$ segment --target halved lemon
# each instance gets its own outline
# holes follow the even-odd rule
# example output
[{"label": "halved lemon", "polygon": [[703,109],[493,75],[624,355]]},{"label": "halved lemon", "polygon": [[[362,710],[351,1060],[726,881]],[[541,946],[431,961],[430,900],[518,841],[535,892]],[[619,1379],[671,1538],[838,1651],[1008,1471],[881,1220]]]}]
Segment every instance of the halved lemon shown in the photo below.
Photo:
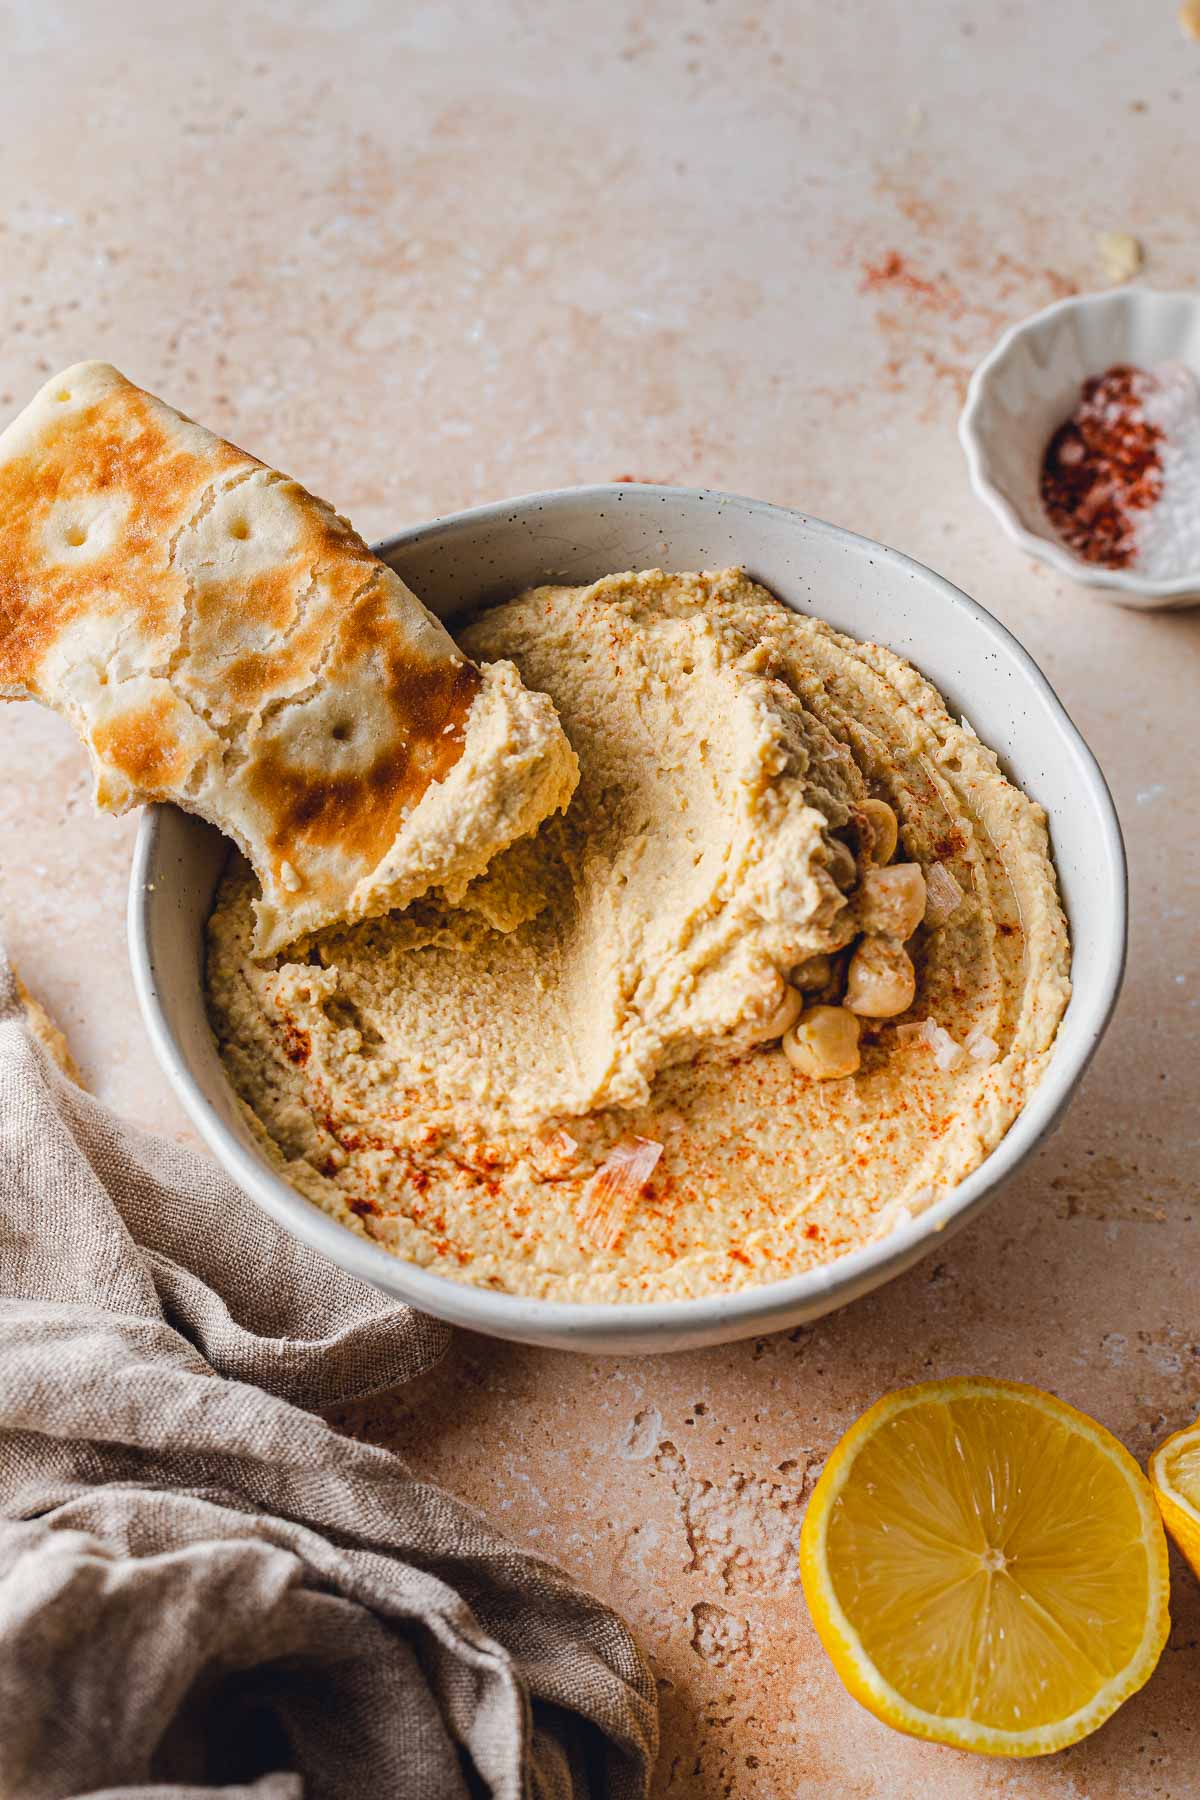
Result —
[{"label": "halved lemon", "polygon": [[1067,1404],[1030,1386],[979,1379],[951,1379],[897,1391],[879,1401],[841,1438],[814,1490],[803,1522],[800,1557],[803,1586],[814,1623],[838,1673],[852,1695],[885,1722],[918,1737],[992,1755],[1032,1756],[1062,1748],[1091,1732],[1145,1682],[1157,1663],[1169,1629],[1167,1545],[1150,1486],[1133,1458],[1104,1428]]},{"label": "halved lemon", "polygon": [[1200,1576],[1200,1420],[1163,1441],[1148,1464],[1150,1478],[1161,1513],[1170,1534],[1196,1574]]}]

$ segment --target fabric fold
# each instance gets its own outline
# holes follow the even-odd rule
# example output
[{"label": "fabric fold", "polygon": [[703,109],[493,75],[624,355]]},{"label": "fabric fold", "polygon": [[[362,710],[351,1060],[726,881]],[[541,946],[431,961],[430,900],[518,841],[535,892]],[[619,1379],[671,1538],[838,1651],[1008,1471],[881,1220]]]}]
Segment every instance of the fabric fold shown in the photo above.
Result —
[{"label": "fabric fold", "polygon": [[67,1079],[29,1034],[12,972],[0,957],[0,1704],[0,1792],[29,1800],[246,1794],[264,1800],[394,1794],[420,1800],[491,1794],[509,1800],[644,1796],[657,1743],[656,1687],[622,1621],[558,1570],[501,1539],[480,1515],[417,1476],[393,1453],[337,1435],[315,1412],[418,1377],[445,1352],[447,1329],[379,1295],[285,1234],[203,1156],[127,1127]]}]

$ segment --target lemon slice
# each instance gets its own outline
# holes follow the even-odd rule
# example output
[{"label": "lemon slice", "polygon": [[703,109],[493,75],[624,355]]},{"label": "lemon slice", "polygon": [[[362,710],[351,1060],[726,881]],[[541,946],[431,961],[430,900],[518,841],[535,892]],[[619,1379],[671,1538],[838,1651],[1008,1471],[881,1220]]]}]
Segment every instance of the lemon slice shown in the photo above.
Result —
[{"label": "lemon slice", "polygon": [[913,1735],[988,1754],[1024,1757],[1060,1749],[1092,1731],[1148,1679],[1169,1632],[1166,1541],[1149,1484],[1129,1453],[1101,1426],[1051,1395],[1014,1383],[957,1378],[901,1390],[881,1399],[842,1438],[819,1479],[804,1517],[800,1555],[803,1586],[814,1623],[842,1681],[857,1699],[885,1722]]},{"label": "lemon slice", "polygon": [[1159,1507],[1168,1530],[1194,1571],[1200,1576],[1200,1420],[1170,1437],[1154,1452],[1149,1465],[1149,1475]]}]

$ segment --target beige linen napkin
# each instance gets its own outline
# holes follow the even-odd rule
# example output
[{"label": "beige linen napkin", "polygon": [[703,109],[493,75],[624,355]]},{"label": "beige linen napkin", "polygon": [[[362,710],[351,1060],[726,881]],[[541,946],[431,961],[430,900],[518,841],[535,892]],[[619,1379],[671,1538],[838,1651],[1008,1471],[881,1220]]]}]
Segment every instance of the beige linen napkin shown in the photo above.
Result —
[{"label": "beige linen napkin", "polygon": [[28,1031],[11,971],[0,955],[0,1797],[9,1800],[255,1796],[257,1800],[456,1800],[483,1794],[535,1800],[644,1796],[657,1739],[654,1681],[622,1622],[555,1569],[500,1539],[478,1515],[411,1473],[395,1455],[339,1436],[310,1411],[415,1378],[444,1351],[444,1328],[382,1297],[286,1236],[203,1157],[130,1129],[70,1082]]}]

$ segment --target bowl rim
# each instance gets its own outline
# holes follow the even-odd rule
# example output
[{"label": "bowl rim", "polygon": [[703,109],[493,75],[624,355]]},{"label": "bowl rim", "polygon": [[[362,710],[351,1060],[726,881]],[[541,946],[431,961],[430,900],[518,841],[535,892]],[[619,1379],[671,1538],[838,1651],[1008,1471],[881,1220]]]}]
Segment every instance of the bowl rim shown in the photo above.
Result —
[{"label": "bowl rim", "polygon": [[[558,1301],[509,1294],[449,1279],[391,1255],[322,1212],[234,1134],[213,1107],[167,1021],[151,947],[150,916],[163,873],[157,855],[162,816],[175,808],[146,806],[135,839],[127,908],[129,953],[139,1008],[157,1058],[185,1112],[210,1150],[243,1191],[288,1231],[356,1276],[396,1298],[453,1324],[508,1339],[623,1351],[653,1350],[658,1339],[675,1337],[683,1344],[763,1333],[848,1302],[913,1265],[942,1233],[967,1223],[1045,1139],[1072,1097],[1112,1017],[1124,974],[1127,934],[1127,866],[1117,811],[1100,765],[1040,668],[1011,632],[981,605],[936,572],[884,544],[793,509],[721,491],[638,484],[638,494],[667,503],[681,501],[789,518],[814,535],[828,537],[931,586],[948,604],[967,613],[986,637],[1012,654],[1032,689],[1038,691],[1097,808],[1102,823],[1096,853],[1107,865],[1099,974],[1086,995],[1077,991],[1071,1002],[1085,1012],[1079,1043],[1070,1060],[1048,1068],[1030,1101],[992,1152],[965,1180],[920,1213],[842,1257],[772,1283],[688,1299],[635,1302]],[[629,490],[611,482],[531,493],[449,514],[393,535],[373,547],[384,561],[399,548],[451,535],[466,525],[499,524],[517,512],[549,514],[584,503],[612,505]]]},{"label": "bowl rim", "polygon": [[1072,581],[1094,588],[1129,594],[1150,602],[1183,599],[1200,594],[1200,567],[1186,575],[1163,579],[1084,562],[1053,537],[1030,530],[1020,519],[1011,501],[990,477],[991,458],[986,431],[980,427],[980,417],[988,388],[997,370],[1020,340],[1037,335],[1045,326],[1067,312],[1116,306],[1154,308],[1161,303],[1178,306],[1184,303],[1200,313],[1200,291],[1149,289],[1125,285],[1112,289],[1064,297],[1009,327],[972,373],[957,426],[973,490],[990,509],[1010,539]]}]

